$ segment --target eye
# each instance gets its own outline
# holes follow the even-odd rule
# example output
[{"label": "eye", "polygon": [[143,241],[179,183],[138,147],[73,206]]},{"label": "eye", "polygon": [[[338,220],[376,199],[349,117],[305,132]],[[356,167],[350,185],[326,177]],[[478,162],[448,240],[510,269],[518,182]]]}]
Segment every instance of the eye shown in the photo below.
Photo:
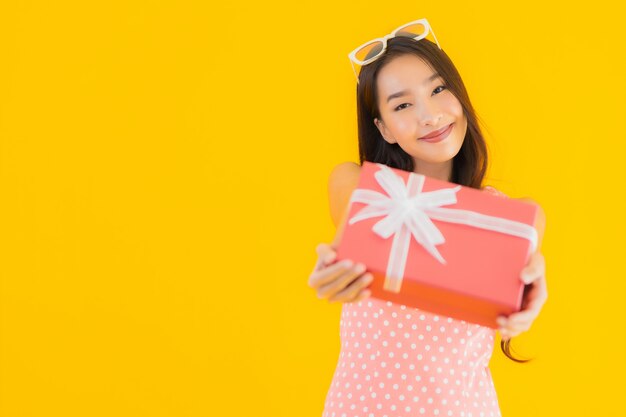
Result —
[{"label": "eye", "polygon": [[447,88],[443,85],[439,85],[441,86],[436,87],[434,91],[433,90],[433,94],[437,94],[442,91],[446,89]]},{"label": "eye", "polygon": [[410,104],[408,103],[403,103],[401,104],[393,109],[395,110],[393,111],[397,111],[402,109],[406,107],[401,107],[404,106],[406,104]]},{"label": "eye", "polygon": [[[433,95],[438,94],[448,88],[444,85],[440,85],[433,90]],[[403,109],[406,108],[402,106],[409,105],[409,103],[403,103],[398,106],[394,108],[394,111],[398,111]]]}]

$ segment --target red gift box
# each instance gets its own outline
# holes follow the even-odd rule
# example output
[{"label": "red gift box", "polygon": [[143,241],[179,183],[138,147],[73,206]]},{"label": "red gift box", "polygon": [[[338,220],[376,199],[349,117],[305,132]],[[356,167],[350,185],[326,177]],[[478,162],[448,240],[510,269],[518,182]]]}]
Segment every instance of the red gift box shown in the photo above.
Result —
[{"label": "red gift box", "polygon": [[348,259],[365,264],[374,277],[370,289],[373,297],[497,329],[496,318],[501,315],[507,316],[521,309],[524,287],[520,274],[537,245],[537,233],[533,226],[537,212],[535,205],[494,195],[475,189],[374,163],[363,162],[358,187],[352,194],[347,218],[337,251],[337,260]]}]

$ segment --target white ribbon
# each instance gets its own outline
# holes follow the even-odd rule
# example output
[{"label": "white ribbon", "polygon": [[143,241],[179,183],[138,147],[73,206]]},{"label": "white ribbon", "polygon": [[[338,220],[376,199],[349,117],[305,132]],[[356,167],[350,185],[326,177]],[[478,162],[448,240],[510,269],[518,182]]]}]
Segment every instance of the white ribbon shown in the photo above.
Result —
[{"label": "white ribbon", "polygon": [[461,190],[461,186],[422,193],[425,178],[422,174],[410,173],[407,184],[386,165],[377,164],[381,169],[374,174],[376,180],[387,194],[367,189],[355,189],[349,201],[368,204],[348,220],[350,225],[363,220],[374,217],[385,216],[371,228],[375,233],[385,239],[393,235],[393,239],[387,267],[384,289],[393,292],[399,293],[404,274],[411,236],[442,264],[447,264],[435,246],[445,243],[445,238],[431,219],[452,223],[468,225],[474,227],[520,237],[530,241],[532,253],[536,249],[538,237],[535,228],[524,223],[502,218],[490,216],[467,210],[444,208],[440,206],[455,204],[457,200],[456,193]]}]

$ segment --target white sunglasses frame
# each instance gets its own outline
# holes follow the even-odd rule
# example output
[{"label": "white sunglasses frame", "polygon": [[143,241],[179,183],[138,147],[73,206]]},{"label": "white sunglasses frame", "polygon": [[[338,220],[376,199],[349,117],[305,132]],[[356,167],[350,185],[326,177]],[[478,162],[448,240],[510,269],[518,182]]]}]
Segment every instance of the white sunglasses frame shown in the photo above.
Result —
[{"label": "white sunglasses frame", "polygon": [[[368,64],[379,58],[385,52],[387,45],[387,40],[396,36],[396,35],[400,30],[412,25],[419,24],[423,25],[425,29],[424,33],[411,39],[418,41],[425,38],[430,33],[432,33],[434,39],[440,50],[441,48],[433,30],[425,17],[402,25],[383,37],[373,39],[361,45],[348,54],[352,67],[354,73],[358,84],[359,82],[358,75],[354,66],[355,62],[358,65],[363,66]],[[356,56],[356,53],[364,47],[377,41],[380,41],[384,46],[378,54],[364,61],[359,60]]]}]

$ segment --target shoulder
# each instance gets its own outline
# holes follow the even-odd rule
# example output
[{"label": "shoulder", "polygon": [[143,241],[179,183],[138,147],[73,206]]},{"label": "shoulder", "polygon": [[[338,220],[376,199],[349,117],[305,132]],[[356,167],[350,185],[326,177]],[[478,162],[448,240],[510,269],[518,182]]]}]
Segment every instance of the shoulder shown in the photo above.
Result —
[{"label": "shoulder", "polygon": [[353,162],[349,161],[338,164],[334,167],[331,172],[329,178],[329,187],[333,187],[335,188],[339,187],[349,186],[353,184],[356,186],[361,170],[361,166]]},{"label": "shoulder", "polygon": [[353,191],[358,185],[361,168],[361,166],[353,162],[344,162],[335,166],[330,173],[328,183],[328,188],[330,211],[331,216],[336,226],[340,222],[343,212],[347,210],[350,197]]}]

